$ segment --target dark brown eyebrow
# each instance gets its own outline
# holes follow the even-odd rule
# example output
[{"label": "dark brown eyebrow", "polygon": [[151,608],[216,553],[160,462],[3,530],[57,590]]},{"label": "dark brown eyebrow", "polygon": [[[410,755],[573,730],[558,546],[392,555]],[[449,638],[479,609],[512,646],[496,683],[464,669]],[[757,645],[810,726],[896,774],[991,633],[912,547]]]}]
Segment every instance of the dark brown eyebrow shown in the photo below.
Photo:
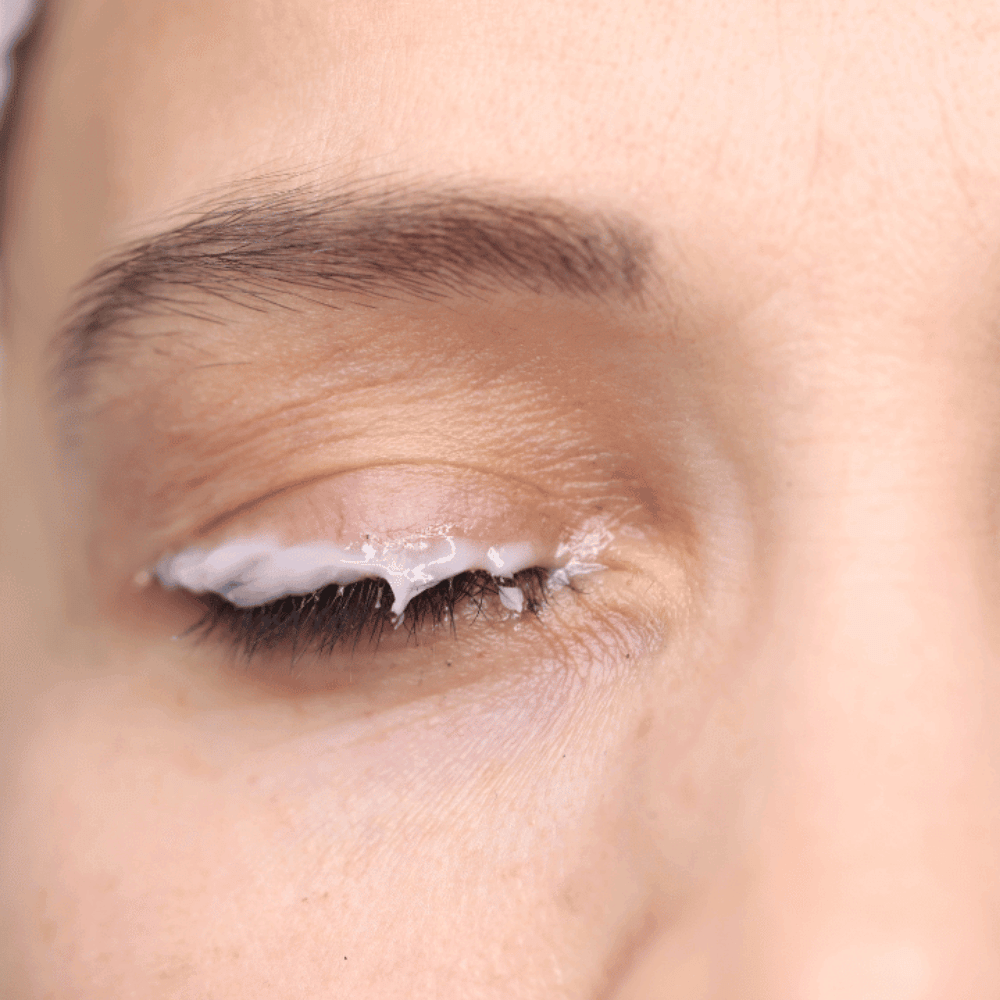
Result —
[{"label": "dark brown eyebrow", "polygon": [[303,188],[230,197],[206,206],[188,220],[126,247],[102,263],[84,283],[57,344],[60,389],[74,396],[88,367],[101,360],[132,320],[151,315],[191,316],[210,320],[213,299],[262,311],[288,307],[296,295],[321,294],[334,303],[338,295],[429,300],[486,295],[502,291],[627,300],[639,298],[650,276],[651,238],[635,220],[584,210],[552,199],[494,196],[478,193],[369,183],[321,196]]}]

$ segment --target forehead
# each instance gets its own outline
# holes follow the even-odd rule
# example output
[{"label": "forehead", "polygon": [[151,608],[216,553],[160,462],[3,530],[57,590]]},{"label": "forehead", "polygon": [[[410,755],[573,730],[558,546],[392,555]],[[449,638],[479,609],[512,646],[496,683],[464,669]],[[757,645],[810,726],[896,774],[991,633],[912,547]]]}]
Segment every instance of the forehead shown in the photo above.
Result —
[{"label": "forehead", "polygon": [[783,183],[802,181],[801,172],[849,167],[852,148],[873,157],[905,145],[911,153],[942,152],[940,140],[947,137],[956,158],[995,160],[1000,12],[991,25],[968,3],[956,13],[924,3],[869,6],[748,2],[722,5],[652,0],[515,0],[501,5],[470,0],[425,2],[208,0],[165,4],[152,0],[71,0],[57,9],[50,97],[53,150],[90,160],[112,186],[116,212],[127,213],[133,200],[154,211],[238,172],[309,166],[336,171],[385,169],[515,176],[600,189],[632,176],[638,195],[667,182],[667,194],[729,179],[750,198],[780,163]]},{"label": "forehead", "polygon": [[179,207],[241,177],[302,175],[320,184],[387,174],[418,178],[477,179],[613,206],[637,214],[691,255],[706,248],[733,263],[799,256],[824,261],[853,238],[845,219],[861,220],[857,244],[872,252],[871,239],[952,241],[954,234],[927,231],[948,224],[1000,232],[1000,130],[995,125],[1000,96],[1000,15],[983,4],[777,4],[756,0],[722,5],[654,0],[512,0],[506,4],[448,0],[328,3],[324,0],[159,2],[155,0],[72,0],[57,6],[13,214],[14,266],[25,282],[49,281],[34,297],[56,302],[116,241],[142,233]]}]

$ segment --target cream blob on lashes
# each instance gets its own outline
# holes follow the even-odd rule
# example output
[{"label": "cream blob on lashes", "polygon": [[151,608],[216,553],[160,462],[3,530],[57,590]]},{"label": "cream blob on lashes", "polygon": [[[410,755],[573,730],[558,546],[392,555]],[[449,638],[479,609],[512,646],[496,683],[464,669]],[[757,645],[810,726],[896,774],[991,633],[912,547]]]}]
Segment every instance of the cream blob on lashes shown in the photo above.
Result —
[{"label": "cream blob on lashes", "polygon": [[[523,542],[489,546],[442,534],[389,544],[367,541],[353,547],[323,542],[286,546],[268,537],[233,539],[211,549],[190,548],[160,560],[152,573],[166,589],[181,588],[195,593],[214,592],[238,607],[255,607],[289,595],[311,593],[331,584],[347,585],[366,578],[380,577],[388,582],[393,592],[392,613],[399,618],[412,598],[440,582],[471,570],[482,570],[504,580],[541,563],[541,554],[535,545]],[[511,611],[520,612],[524,606],[524,595],[518,586],[499,586],[500,601]],[[573,558],[562,557],[555,572],[568,579],[576,568]]]}]

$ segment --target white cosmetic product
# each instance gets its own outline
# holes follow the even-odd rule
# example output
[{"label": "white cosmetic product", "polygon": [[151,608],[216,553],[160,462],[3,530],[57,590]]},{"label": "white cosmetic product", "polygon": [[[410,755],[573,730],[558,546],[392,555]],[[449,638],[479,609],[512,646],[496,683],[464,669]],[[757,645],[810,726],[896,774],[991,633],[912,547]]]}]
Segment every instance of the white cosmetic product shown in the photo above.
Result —
[{"label": "white cosmetic product", "polygon": [[[288,595],[307,594],[331,584],[346,585],[365,578],[380,577],[390,583],[394,599],[391,612],[400,618],[412,598],[435,584],[469,570],[482,570],[507,579],[522,570],[541,565],[540,552],[531,542],[489,546],[446,535],[439,535],[392,543],[365,543],[355,546],[340,546],[324,542],[285,546],[270,538],[245,538],[225,542],[213,549],[191,548],[161,559],[152,573],[165,588],[182,588],[196,593],[213,592],[240,607],[254,607]],[[519,587],[500,587],[500,600],[507,609],[520,613],[525,604]]]},{"label": "white cosmetic product", "polygon": [[520,587],[516,586],[501,586],[498,588],[500,601],[503,607],[519,615],[524,610],[524,594]]},{"label": "white cosmetic product", "polygon": [[611,543],[612,535],[605,527],[580,532],[568,542],[561,543],[558,547],[555,561],[556,567],[549,577],[550,584],[557,586],[567,585],[573,577],[599,571],[606,567],[597,561],[599,554]]}]

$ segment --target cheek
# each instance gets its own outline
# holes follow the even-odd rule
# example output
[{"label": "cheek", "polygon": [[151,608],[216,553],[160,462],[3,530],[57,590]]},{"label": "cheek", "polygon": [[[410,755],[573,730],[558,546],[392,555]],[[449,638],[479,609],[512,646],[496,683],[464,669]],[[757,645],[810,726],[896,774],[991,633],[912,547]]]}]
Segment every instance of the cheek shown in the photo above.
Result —
[{"label": "cheek", "polygon": [[[363,973],[398,974],[410,991],[419,985],[406,970],[453,966],[457,947],[474,962],[485,961],[483,941],[504,947],[547,912],[594,795],[591,784],[608,739],[593,739],[592,700],[608,703],[616,683],[593,675],[590,693],[563,681],[520,679],[503,690],[452,692],[343,724],[324,725],[321,711],[265,706],[215,711],[172,703],[159,687],[121,679],[65,686],[38,711],[24,753],[5,853],[16,876],[8,887],[18,953],[35,989],[76,996],[149,995],[212,982],[239,995],[259,981],[319,984],[332,974],[364,991]],[[552,946],[539,940],[519,950],[528,971],[541,976]]]},{"label": "cheek", "polygon": [[[287,997],[307,995],[335,981],[351,996],[380,996],[395,982],[401,995],[453,995],[456,954],[473,975],[542,983],[544,993],[594,980],[606,940],[616,940],[644,897],[666,841],[645,816],[670,824],[679,807],[657,799],[649,784],[671,760],[686,754],[704,713],[707,688],[681,673],[683,627],[664,638],[664,614],[644,576],[597,578],[567,614],[558,642],[521,663],[505,642],[501,658],[474,643],[443,671],[407,670],[391,685],[358,685],[345,691],[282,696],[196,668],[187,656],[172,667],[159,653],[101,655],[101,677],[88,676],[86,662],[40,665],[39,676],[61,677],[23,703],[24,740],[11,754],[20,772],[4,849],[17,962],[31,979],[31,991],[79,997],[156,996],[211,987],[214,996],[246,997],[263,982],[287,984]],[[633,635],[611,625],[583,640],[586,608],[627,607]],[[656,748],[635,737],[655,697],[661,708]],[[640,606],[651,623],[645,632],[635,623]]]}]

